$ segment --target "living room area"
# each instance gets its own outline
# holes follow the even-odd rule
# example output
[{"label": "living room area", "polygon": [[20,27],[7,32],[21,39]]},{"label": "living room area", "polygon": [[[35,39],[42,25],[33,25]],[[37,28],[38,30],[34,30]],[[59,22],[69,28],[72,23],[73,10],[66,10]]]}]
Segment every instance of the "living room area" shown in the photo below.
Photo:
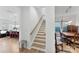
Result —
[{"label": "living room area", "polygon": [[19,48],[18,50],[19,46],[19,25],[20,27],[19,22],[19,14],[20,12],[18,7],[17,6],[15,7],[5,6],[7,7],[3,6],[3,8],[1,5],[0,10],[0,52],[3,53],[10,53],[19,52]]}]

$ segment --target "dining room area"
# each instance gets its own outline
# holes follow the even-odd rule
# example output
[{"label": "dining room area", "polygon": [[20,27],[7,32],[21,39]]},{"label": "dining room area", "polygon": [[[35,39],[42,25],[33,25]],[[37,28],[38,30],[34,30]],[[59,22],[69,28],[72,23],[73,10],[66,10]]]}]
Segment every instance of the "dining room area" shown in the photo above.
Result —
[{"label": "dining room area", "polygon": [[79,8],[79,7],[73,6],[56,6],[55,9],[56,7],[55,13],[56,11],[55,24],[55,52],[58,53],[79,53],[79,20],[78,22],[79,16],[78,18],[79,14],[78,12]]}]

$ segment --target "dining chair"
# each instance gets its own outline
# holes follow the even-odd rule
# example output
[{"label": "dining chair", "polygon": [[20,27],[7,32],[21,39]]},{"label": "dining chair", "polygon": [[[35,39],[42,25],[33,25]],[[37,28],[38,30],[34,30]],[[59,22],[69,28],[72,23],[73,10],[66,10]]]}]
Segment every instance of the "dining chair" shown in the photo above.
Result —
[{"label": "dining chair", "polygon": [[79,48],[79,34],[76,32],[74,35],[73,39],[72,39],[74,51],[76,49],[74,48]]},{"label": "dining chair", "polygon": [[61,42],[63,40],[64,43],[66,43],[66,45],[71,46],[73,42],[72,41],[71,42],[72,38],[73,37],[65,36],[61,33],[60,32],[61,36],[61,39],[62,37]]},{"label": "dining chair", "polygon": [[75,51],[75,47],[78,46],[79,48],[79,41],[78,43],[79,39],[79,35],[77,35],[77,32],[74,32],[74,36],[70,37],[67,37],[66,42],[67,42],[67,46],[68,45],[74,49]]},{"label": "dining chair", "polygon": [[[63,51],[63,42],[61,40],[60,33],[58,34],[59,33],[55,33],[55,47],[56,51],[55,49],[56,53],[57,53],[61,51]],[[60,48],[61,48],[61,49],[60,50]]]}]

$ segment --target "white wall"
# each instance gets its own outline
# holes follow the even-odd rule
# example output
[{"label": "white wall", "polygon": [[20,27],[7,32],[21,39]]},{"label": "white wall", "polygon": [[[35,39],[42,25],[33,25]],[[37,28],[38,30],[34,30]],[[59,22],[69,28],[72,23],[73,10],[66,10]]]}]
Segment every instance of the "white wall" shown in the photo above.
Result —
[{"label": "white wall", "polygon": [[0,30],[7,29],[9,30],[13,28],[9,27],[10,25],[14,25],[15,23],[14,22],[16,21],[16,24],[19,25],[20,15],[20,11],[19,7],[17,7],[11,6],[13,7],[8,6],[4,7],[6,6],[0,6]]},{"label": "white wall", "polygon": [[53,52],[54,54],[55,50],[55,35],[54,37],[55,31],[55,9],[52,5],[52,7],[46,7],[46,52],[51,53]]},{"label": "white wall", "polygon": [[37,11],[34,7],[30,7],[30,32],[33,30],[40,18],[40,17],[37,12]]},{"label": "white wall", "polygon": [[[68,13],[63,12],[65,13],[60,12],[62,13],[56,13],[56,18],[59,17],[63,16],[66,17],[67,16],[71,18],[70,20],[72,20],[74,22],[72,23],[78,26],[79,26],[79,6],[72,6],[71,11],[70,9]],[[63,10],[65,11],[64,8]],[[65,6],[64,7],[65,9]],[[61,9],[60,8],[60,10],[61,10]],[[67,19],[66,18],[66,20],[67,20]]]},{"label": "white wall", "polygon": [[[40,18],[40,17],[36,9],[34,8],[36,7],[21,7],[21,22],[20,20],[21,24],[20,22],[21,26],[21,30],[20,37],[20,41],[23,40],[27,40],[27,47],[30,47],[30,45],[32,42],[31,43],[32,39],[30,39],[30,34],[32,30],[33,30]],[[26,46],[25,45],[25,47],[26,47]]]}]

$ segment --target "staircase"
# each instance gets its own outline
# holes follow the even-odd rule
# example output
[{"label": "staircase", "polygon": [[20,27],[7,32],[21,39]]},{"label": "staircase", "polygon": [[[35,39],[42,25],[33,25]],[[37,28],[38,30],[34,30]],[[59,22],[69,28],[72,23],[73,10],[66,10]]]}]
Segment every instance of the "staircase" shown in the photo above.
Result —
[{"label": "staircase", "polygon": [[35,53],[45,53],[45,44],[46,40],[45,42],[46,37],[44,36],[46,36],[45,31],[45,22],[44,20],[38,32],[32,45],[31,51]]}]

